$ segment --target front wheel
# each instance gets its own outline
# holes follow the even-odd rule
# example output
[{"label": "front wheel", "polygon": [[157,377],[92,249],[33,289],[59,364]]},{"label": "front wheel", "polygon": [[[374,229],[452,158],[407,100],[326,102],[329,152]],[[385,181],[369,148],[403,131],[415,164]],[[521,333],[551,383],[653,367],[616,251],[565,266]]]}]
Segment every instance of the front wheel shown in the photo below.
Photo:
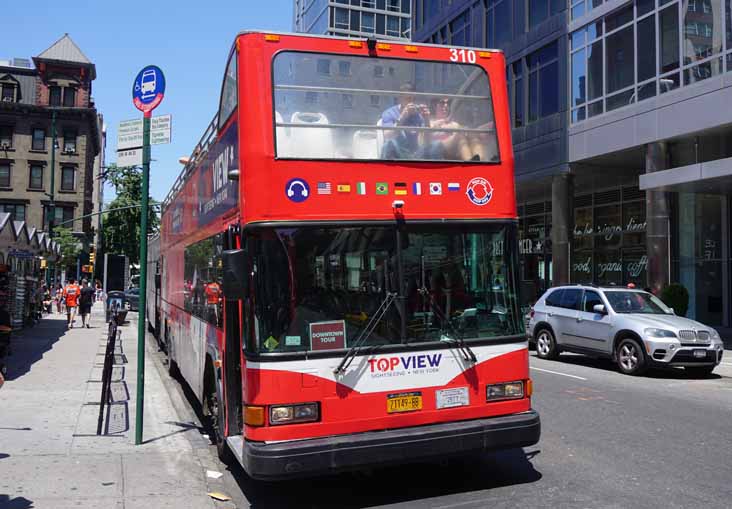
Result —
[{"label": "front wheel", "polygon": [[634,376],[641,375],[646,369],[646,361],[644,352],[638,341],[632,338],[624,338],[618,345],[616,353],[616,358],[620,371],[625,374]]},{"label": "front wheel", "polygon": [[210,437],[216,446],[219,459],[227,465],[231,462],[231,454],[224,435],[224,418],[223,403],[219,397],[216,388],[209,386],[204,404],[204,414],[207,418],[207,422],[210,433]]},{"label": "front wheel", "polygon": [[695,378],[703,378],[711,375],[716,366],[688,366],[684,368],[687,374]]},{"label": "front wheel", "polygon": [[544,359],[556,359],[558,356],[558,351],[553,333],[547,329],[542,329],[537,333],[536,345],[537,357]]}]

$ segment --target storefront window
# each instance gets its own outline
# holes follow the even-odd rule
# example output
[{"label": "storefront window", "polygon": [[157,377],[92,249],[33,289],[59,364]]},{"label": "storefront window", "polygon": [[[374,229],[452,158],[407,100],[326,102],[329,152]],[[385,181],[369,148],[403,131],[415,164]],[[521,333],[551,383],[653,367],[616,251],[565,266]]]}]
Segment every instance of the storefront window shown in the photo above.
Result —
[{"label": "storefront window", "polygon": [[622,285],[632,282],[641,288],[647,285],[646,276],[647,257],[645,251],[645,235],[646,227],[644,194],[637,189],[628,187],[600,191],[590,195],[583,195],[575,197],[573,241],[572,240],[571,282],[578,283],[613,284]]},{"label": "storefront window", "polygon": [[678,197],[678,220],[676,236],[678,240],[677,254],[678,264],[678,281],[689,291],[689,304],[687,316],[709,325],[719,325],[723,323],[723,301],[725,278],[722,226],[723,212],[726,208],[726,200],[723,196],[680,193]]}]

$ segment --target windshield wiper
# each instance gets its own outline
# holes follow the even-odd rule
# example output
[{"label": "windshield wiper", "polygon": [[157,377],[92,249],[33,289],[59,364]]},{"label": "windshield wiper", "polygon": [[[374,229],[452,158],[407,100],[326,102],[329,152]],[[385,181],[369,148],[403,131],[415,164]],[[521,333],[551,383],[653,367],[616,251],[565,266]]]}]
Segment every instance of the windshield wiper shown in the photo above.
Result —
[{"label": "windshield wiper", "polygon": [[397,296],[397,292],[387,292],[385,298],[364,328],[359,336],[343,358],[337,367],[334,371],[335,376],[343,372],[349,367],[362,345],[369,337],[380,321],[386,313]]},{"label": "windshield wiper", "polygon": [[447,326],[455,337],[456,338],[448,338],[456,343],[459,350],[465,360],[474,364],[477,363],[477,358],[471,348],[464,340],[463,336],[455,328],[450,321],[432,299],[429,299],[428,290],[424,287],[419,290],[419,292],[426,296],[430,303],[430,307],[437,316],[441,323],[446,324]]}]

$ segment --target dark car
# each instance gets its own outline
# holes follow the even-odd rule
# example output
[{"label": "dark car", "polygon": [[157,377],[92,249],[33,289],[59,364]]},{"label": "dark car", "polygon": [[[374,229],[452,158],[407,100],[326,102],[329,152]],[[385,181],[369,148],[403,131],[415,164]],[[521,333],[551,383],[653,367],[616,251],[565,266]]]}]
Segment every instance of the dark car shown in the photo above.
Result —
[{"label": "dark car", "polygon": [[139,288],[131,288],[125,291],[125,296],[128,303],[129,309],[131,311],[139,311],[138,307],[139,301]]}]

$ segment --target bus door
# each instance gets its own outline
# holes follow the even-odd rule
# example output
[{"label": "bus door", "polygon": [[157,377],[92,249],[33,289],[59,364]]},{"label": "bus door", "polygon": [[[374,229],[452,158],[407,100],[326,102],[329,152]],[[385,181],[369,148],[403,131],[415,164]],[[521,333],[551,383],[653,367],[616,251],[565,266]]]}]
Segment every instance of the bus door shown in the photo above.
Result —
[{"label": "bus door", "polygon": [[[224,300],[223,304],[224,322],[224,357],[223,362],[224,374],[223,378],[224,384],[226,411],[226,436],[241,434],[242,426],[241,398],[242,392],[242,383],[241,360],[242,347],[241,340],[242,336],[241,323],[241,300]],[[223,250],[238,249],[241,245],[239,225],[231,225],[224,236]]]}]

